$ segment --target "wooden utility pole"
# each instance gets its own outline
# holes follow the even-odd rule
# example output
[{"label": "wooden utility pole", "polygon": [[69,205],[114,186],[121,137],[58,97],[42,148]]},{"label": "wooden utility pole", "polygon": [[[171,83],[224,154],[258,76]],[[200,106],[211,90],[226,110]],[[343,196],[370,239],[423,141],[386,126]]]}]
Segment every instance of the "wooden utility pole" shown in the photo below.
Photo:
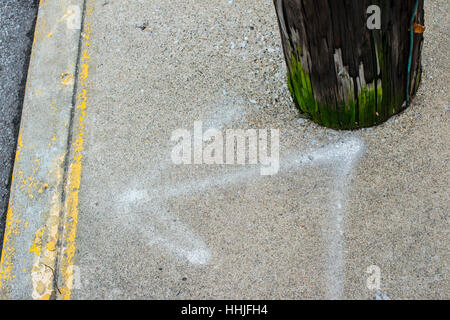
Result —
[{"label": "wooden utility pole", "polygon": [[274,0],[278,18],[284,52],[288,70],[288,85],[295,102],[300,111],[309,115],[313,121],[328,127],[343,129],[352,129],[371,126],[384,122],[391,116],[405,109],[418,89],[421,75],[421,53],[423,41],[424,21],[423,0]]}]

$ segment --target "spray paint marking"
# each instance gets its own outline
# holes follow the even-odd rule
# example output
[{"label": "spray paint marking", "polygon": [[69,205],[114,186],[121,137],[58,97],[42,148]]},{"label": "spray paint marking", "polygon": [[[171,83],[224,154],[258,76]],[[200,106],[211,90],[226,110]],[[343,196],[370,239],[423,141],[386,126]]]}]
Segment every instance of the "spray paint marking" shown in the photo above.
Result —
[{"label": "spray paint marking", "polygon": [[[202,193],[218,187],[225,187],[242,183],[260,177],[258,168],[246,168],[233,172],[202,179],[195,179],[175,184],[170,184],[159,186],[153,189],[140,190],[132,189],[124,193],[120,202],[129,206],[138,203],[151,203],[155,212],[150,212],[151,218],[145,223],[138,223],[134,224],[147,239],[150,245],[158,245],[166,248],[173,254],[183,257],[193,264],[205,264],[209,262],[211,254],[208,248],[200,238],[180,222],[174,221],[164,208],[163,203],[171,198]],[[326,244],[327,254],[327,267],[324,275],[327,288],[327,298],[334,299],[341,297],[343,293],[344,272],[343,267],[343,223],[345,216],[346,189],[350,174],[362,151],[364,145],[358,138],[351,138],[343,141],[304,153],[292,153],[281,160],[281,172],[297,171],[310,167],[321,165],[331,166],[335,174],[330,197],[332,202],[329,214],[329,222],[322,236]],[[154,177],[155,185],[161,180]],[[148,221],[152,221],[152,225],[148,225]],[[128,207],[130,213],[132,208]],[[123,225],[131,225],[127,223]]]},{"label": "spray paint marking", "polygon": [[[165,248],[174,255],[186,260],[190,263],[196,265],[203,265],[208,263],[211,257],[211,252],[204,242],[189,228],[184,224],[176,219],[164,209],[163,198],[155,194],[153,198],[146,190],[134,190],[132,189],[124,194],[119,204],[122,209],[131,212],[135,212],[133,205],[139,203],[146,202],[152,199],[151,211],[144,218],[137,215],[119,215],[117,219],[127,219],[127,221],[120,221],[119,225],[133,225],[133,232],[139,232],[141,236],[145,238],[149,246],[156,245]],[[131,219],[132,223],[128,220]]]}]

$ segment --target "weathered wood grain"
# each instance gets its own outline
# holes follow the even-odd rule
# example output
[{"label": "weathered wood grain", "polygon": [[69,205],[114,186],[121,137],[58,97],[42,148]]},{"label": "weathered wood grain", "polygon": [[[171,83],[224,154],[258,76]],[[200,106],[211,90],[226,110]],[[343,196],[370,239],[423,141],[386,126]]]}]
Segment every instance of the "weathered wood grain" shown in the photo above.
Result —
[{"label": "weathered wood grain", "polygon": [[[383,122],[406,107],[406,83],[410,41],[410,21],[413,11],[415,0],[274,0],[278,18],[284,52],[288,69],[288,84],[298,108],[303,112],[309,114],[314,121],[329,127],[344,129],[351,129],[371,126]],[[423,34],[415,34],[411,73],[410,96],[414,95],[419,85],[421,72],[421,52],[423,41]],[[381,9],[381,30],[371,30],[367,29],[367,8],[371,5],[378,5]],[[423,0],[420,0],[415,23],[424,25]]]}]

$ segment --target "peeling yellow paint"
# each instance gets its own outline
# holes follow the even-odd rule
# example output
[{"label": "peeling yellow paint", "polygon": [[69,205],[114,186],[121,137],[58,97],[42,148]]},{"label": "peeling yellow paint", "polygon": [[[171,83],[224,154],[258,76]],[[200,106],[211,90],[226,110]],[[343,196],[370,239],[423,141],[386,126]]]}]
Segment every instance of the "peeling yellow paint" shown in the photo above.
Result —
[{"label": "peeling yellow paint", "polygon": [[49,32],[47,26],[47,20],[45,19],[39,19],[39,15],[36,24],[34,37],[33,46],[37,41],[41,41],[45,39]]},{"label": "peeling yellow paint", "polygon": [[20,155],[22,151],[23,145],[23,137],[22,132],[23,134],[23,129],[20,129],[20,132],[18,137],[17,148],[15,157],[15,161],[17,161],[18,160]]},{"label": "peeling yellow paint", "polygon": [[[31,176],[25,176],[19,164],[22,160],[23,142],[22,127],[19,133],[11,184],[14,188],[11,192],[11,199],[8,205],[2,253],[0,259],[0,299],[6,299],[10,296],[12,288],[12,281],[16,276],[15,272],[19,273],[18,276],[22,277],[21,272],[27,273],[27,268],[16,268],[14,264],[16,250],[14,246],[16,237],[25,229],[29,227],[28,221],[21,220],[25,213],[18,209],[18,205],[14,206],[14,199],[21,193],[30,199],[34,199],[50,186],[46,183],[38,182],[38,174],[41,160],[34,158]],[[61,211],[61,201],[59,192],[55,192],[49,212],[45,214],[47,221],[44,227],[37,231],[33,242],[29,250],[34,258],[34,264],[30,270],[33,284],[33,298],[49,299],[55,295],[54,278],[58,249],[59,215]],[[42,16],[38,16],[33,37],[33,47],[29,69],[33,65],[35,45],[42,46],[41,40],[52,37],[56,27],[51,18],[48,23]],[[62,188],[63,177],[62,164],[65,155],[61,155],[56,166],[60,176],[55,188]],[[74,75],[68,72],[61,79],[62,84],[69,85],[74,83]],[[30,98],[33,91],[37,94],[42,94],[43,90],[39,89],[35,91],[27,80],[25,89],[30,91]],[[39,6],[47,6],[47,0],[41,0]],[[56,133],[51,141],[56,142]],[[53,29],[47,28],[47,24]],[[56,112],[59,109],[55,107]]]},{"label": "peeling yellow paint", "polygon": [[37,175],[40,165],[40,159],[35,159],[32,165],[32,175],[24,178],[22,170],[15,171],[17,172],[13,175],[14,179],[18,179],[21,183],[18,187],[18,189],[32,200],[39,194],[39,190],[45,185],[41,182],[39,182],[35,176]]},{"label": "peeling yellow paint", "polygon": [[68,72],[64,72],[62,73],[61,74],[61,83],[64,85],[68,86],[72,86],[74,83],[74,75]]},{"label": "peeling yellow paint", "polygon": [[[88,51],[90,45],[88,41],[90,37],[91,29],[91,24],[87,23],[85,31],[82,36],[84,40],[84,48],[80,59],[82,63],[80,73],[80,92],[78,96],[78,103],[76,109],[81,114],[78,118],[78,122],[74,136],[72,155],[72,160],[69,167],[67,191],[67,199],[65,205],[66,216],[65,217],[63,241],[63,251],[61,259],[61,273],[62,277],[61,298],[65,300],[70,300],[74,281],[74,263],[76,248],[76,241],[78,218],[79,192],[81,181],[83,158],[85,127],[85,119],[88,95],[87,80],[89,76],[89,66],[90,58]],[[92,3],[87,9],[88,15],[92,10]]]},{"label": "peeling yellow paint", "polygon": [[88,18],[93,11],[93,7],[88,7],[86,11],[86,16],[87,14]]},{"label": "peeling yellow paint", "polygon": [[83,79],[83,80],[87,78],[89,73],[89,65],[87,63],[83,63],[81,67],[80,78]]},{"label": "peeling yellow paint", "polygon": [[29,251],[30,253],[34,253],[38,256],[40,255],[42,244],[42,239],[44,235],[45,229],[45,227],[42,227],[36,232],[35,236],[32,246]]},{"label": "peeling yellow paint", "polygon": [[[13,243],[13,238],[19,234],[21,221],[13,206],[13,201],[11,200],[8,205],[6,219],[2,253],[0,260],[0,299],[7,299],[9,295],[9,281],[15,278],[13,271],[13,258],[15,254],[15,249]],[[15,162],[12,177],[12,184],[18,172],[23,172],[17,167],[17,162],[22,154],[23,146],[23,130],[21,127],[19,133],[15,157]]]},{"label": "peeling yellow paint", "polygon": [[81,61],[89,60],[90,58],[90,56],[88,56],[87,51],[88,50],[83,50],[81,58]]},{"label": "peeling yellow paint", "polygon": [[[73,280],[73,261],[75,253],[75,241],[78,212],[78,191],[80,186],[82,162],[83,140],[85,129],[85,112],[87,96],[87,91],[84,87],[80,99],[81,103],[76,108],[81,114],[78,125],[78,129],[74,132],[73,153],[73,160],[69,167],[67,188],[69,189],[65,205],[66,213],[62,238],[64,245],[62,252],[61,263],[62,282],[65,290],[62,291],[62,298],[70,299]],[[34,255],[34,262],[30,272],[33,287],[32,298],[37,299],[49,299],[55,296],[55,286],[56,262],[59,251],[58,247],[61,207],[60,194],[56,191],[52,198],[49,212],[45,214],[47,224],[36,232],[34,240],[29,251]],[[16,211],[12,200],[8,207],[3,249],[0,264],[0,298],[8,298],[10,291],[10,280],[15,278],[13,259],[15,252],[14,239],[23,227],[28,228],[28,222],[21,221],[21,213]],[[22,130],[19,135],[15,161],[16,161],[12,180],[16,179],[16,190],[21,192],[30,199],[34,199],[48,189],[49,185],[38,181],[37,175],[40,164],[39,158],[34,160],[32,175],[26,176],[17,164],[19,162],[23,147]],[[33,40],[33,44],[43,39],[52,37],[54,30],[59,22],[57,18],[55,23],[39,18],[37,24]],[[89,72],[89,62],[90,58],[88,54],[89,43],[90,25],[87,25],[87,31],[83,36],[85,49],[80,58],[80,79],[87,80]],[[56,180],[55,188],[61,188],[63,179],[62,162],[65,155],[61,155],[55,166],[58,171]],[[66,72],[61,75],[61,84],[66,85],[73,85],[75,80],[72,73]],[[58,137],[54,133],[50,143],[56,143]],[[40,6],[46,6],[46,0],[40,1]],[[52,112],[57,111],[56,105],[52,104]],[[43,94],[42,90],[38,89],[36,94]],[[27,272],[27,268],[23,268],[21,272]],[[92,13],[92,7],[87,11]],[[52,29],[47,28],[47,22]],[[55,177],[54,173],[50,174]]]},{"label": "peeling yellow paint", "polygon": [[18,219],[12,203],[10,201],[7,213],[7,217],[5,229],[3,249],[1,258],[0,263],[0,298],[4,299],[8,298],[7,286],[9,281],[16,277],[13,273],[13,258],[15,254],[15,249],[12,243],[13,237],[19,234],[19,227],[22,220]]},{"label": "peeling yellow paint", "polygon": [[[59,227],[61,207],[60,194],[55,192],[52,197],[49,213],[44,227],[38,231],[33,246],[30,250],[36,254],[31,272],[31,277],[33,288],[32,295],[32,299],[47,300],[56,294],[56,289],[54,285],[57,254],[57,244],[59,233]],[[50,175],[56,179],[55,188],[61,188],[63,181],[63,170],[64,154],[62,154],[55,163],[51,165]]]}]

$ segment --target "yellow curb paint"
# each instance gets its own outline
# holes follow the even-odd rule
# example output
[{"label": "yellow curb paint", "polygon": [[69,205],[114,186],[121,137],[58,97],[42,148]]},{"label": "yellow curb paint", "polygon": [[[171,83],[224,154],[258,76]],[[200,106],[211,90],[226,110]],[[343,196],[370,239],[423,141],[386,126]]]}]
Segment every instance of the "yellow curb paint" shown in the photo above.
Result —
[{"label": "yellow curb paint", "polygon": [[32,246],[29,251],[31,252],[29,253],[34,253],[35,255],[40,256],[42,244],[42,239],[44,235],[45,231],[45,227],[42,227],[36,232],[34,242],[33,240]]},{"label": "yellow curb paint", "polygon": [[[37,194],[41,194],[49,188],[49,183],[39,183],[34,176],[37,170],[36,166],[33,170],[33,176],[25,177],[20,164],[24,147],[23,134],[23,128],[21,127],[18,139],[11,185],[16,185],[15,189],[11,191],[11,196],[7,211],[2,254],[0,260],[0,299],[8,299],[11,292],[11,284],[16,277],[14,273],[14,257],[16,253],[15,241],[22,231],[28,227],[28,222],[22,219],[23,212],[16,209],[14,205],[15,193],[20,192],[24,193],[31,199],[35,198]],[[54,278],[56,271],[57,245],[61,207],[60,193],[56,193],[53,197],[49,211],[46,215],[47,219],[46,224],[36,232],[34,239],[29,250],[35,257],[31,271],[31,275],[33,288],[32,297],[36,299],[48,299],[53,298],[56,290]],[[38,14],[33,39],[33,49],[31,53],[31,60],[34,60],[34,49],[36,44],[52,36],[55,26],[52,31],[47,30],[47,20],[40,19]],[[59,176],[56,184],[62,186],[63,179],[62,162],[64,158],[64,154],[59,157],[56,166]],[[73,85],[73,74],[68,74],[61,78],[62,85]],[[47,5],[47,0],[40,0],[39,8]],[[40,164],[39,159],[35,159],[35,164],[38,168]],[[28,91],[30,87],[27,79],[25,87]],[[36,94],[43,94],[42,90],[38,89]],[[28,268],[22,268],[21,272],[27,272]],[[27,69],[29,75],[32,62]]]},{"label": "yellow curb paint", "polygon": [[[11,200],[8,205],[4,234],[2,255],[0,261],[0,299],[7,299],[9,295],[7,291],[8,284],[15,276],[12,272],[14,267],[13,258],[16,250],[13,243],[14,237],[20,233],[20,227],[21,221],[13,207],[13,203]],[[16,164],[20,157],[23,149],[23,130],[20,128],[15,157],[15,162],[12,177],[11,186],[18,172],[21,172]]]},{"label": "yellow curb paint", "polygon": [[12,239],[15,235],[19,234],[19,227],[21,220],[16,217],[16,211],[12,208],[13,204],[9,202],[9,207],[7,211],[7,217],[4,238],[4,243],[1,260],[0,267],[0,299],[8,299],[8,294],[6,286],[7,286],[9,281],[16,277],[15,276],[12,271],[14,266],[13,262],[13,258],[15,253],[15,249],[12,243]]},{"label": "yellow curb paint", "polygon": [[[38,230],[30,252],[36,253],[31,271],[31,278],[33,289],[32,294],[32,298],[36,300],[47,300],[56,295],[55,281],[57,254],[57,244],[59,233],[59,226],[61,207],[60,193],[55,193],[52,198],[49,212],[44,227]],[[62,186],[63,180],[63,170],[64,154],[62,154],[56,162],[52,166],[50,175],[56,178],[56,182],[55,186],[58,190]]]},{"label": "yellow curb paint", "polygon": [[22,151],[23,145],[23,138],[22,134],[23,130],[21,129],[18,137],[17,150],[16,149],[15,161],[17,161],[18,160],[20,155]]},{"label": "yellow curb paint", "polygon": [[70,86],[68,85],[73,86],[74,82],[74,75],[70,73],[66,72],[62,72],[64,73],[61,73],[61,82],[63,85]]},{"label": "yellow curb paint", "polygon": [[[20,216],[13,207],[13,202],[11,199],[8,206],[6,219],[2,254],[0,260],[0,299],[8,299],[9,295],[9,282],[15,278],[13,271],[14,265],[13,260],[16,250],[14,246],[14,238],[21,233],[20,227],[21,221]],[[23,147],[23,128],[20,128],[15,157],[14,162],[15,160],[11,182],[11,186],[12,186],[17,175],[22,176],[22,171],[17,164],[21,155]],[[33,48],[36,43],[39,30],[45,29],[45,20],[41,22],[43,26],[39,23],[39,19],[37,19],[33,36]],[[32,59],[34,55],[34,50],[32,50],[30,59]],[[28,75],[31,67],[31,62],[28,68]],[[25,88],[28,88],[28,80],[25,85]],[[41,6],[43,1],[39,1],[39,7]]]},{"label": "yellow curb paint", "polygon": [[[89,41],[91,30],[91,23],[85,24],[85,30],[82,35],[83,41],[82,45],[85,47],[80,58],[80,70],[79,79],[80,83],[78,99],[78,104],[76,108],[76,113],[78,113],[78,119],[77,128],[73,135],[74,137],[72,152],[72,160],[69,167],[67,191],[67,197],[65,205],[66,214],[64,221],[63,248],[61,258],[61,267],[62,285],[60,289],[61,294],[60,298],[64,300],[70,300],[71,298],[74,280],[74,268],[76,248],[76,240],[78,220],[79,193],[81,181],[83,159],[86,112],[88,96],[87,80],[89,76],[89,67],[90,57],[88,53],[90,45]],[[92,2],[86,12],[87,17],[92,11]]]}]

